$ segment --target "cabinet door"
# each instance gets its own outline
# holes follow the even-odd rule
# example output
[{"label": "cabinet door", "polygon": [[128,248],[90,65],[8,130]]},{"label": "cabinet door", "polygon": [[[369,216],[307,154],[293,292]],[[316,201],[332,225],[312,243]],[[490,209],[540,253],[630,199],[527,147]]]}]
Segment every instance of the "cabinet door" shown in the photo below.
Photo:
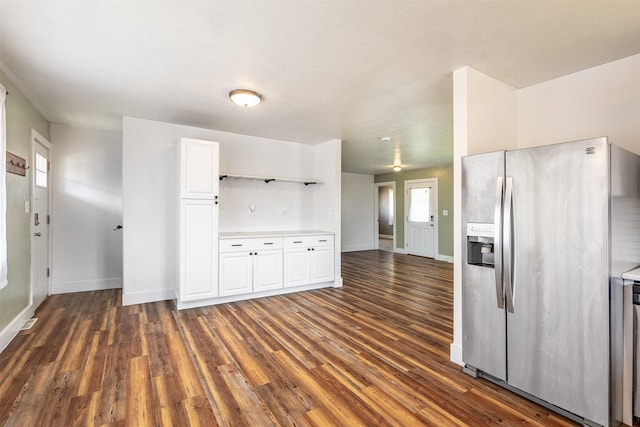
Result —
[{"label": "cabinet door", "polygon": [[310,280],[310,273],[309,264],[310,252],[308,248],[285,249],[284,274],[284,287],[291,287],[309,284]]},{"label": "cabinet door", "polygon": [[253,259],[253,291],[256,292],[275,289],[279,289],[283,287],[283,254],[282,250],[262,250],[254,252]]},{"label": "cabinet door", "polygon": [[182,200],[180,204],[180,260],[179,264],[180,272],[180,300],[189,301],[218,297],[218,266],[215,261],[218,256],[218,207],[213,201],[201,200]]},{"label": "cabinet door", "polygon": [[253,256],[247,251],[238,252],[220,253],[220,296],[226,296],[250,293],[252,292],[252,274],[253,276],[252,260]]},{"label": "cabinet door", "polygon": [[219,179],[219,147],[217,142],[181,138],[181,152],[180,168],[181,198],[198,199],[206,199],[211,200],[216,199],[218,195]]},{"label": "cabinet door", "polygon": [[320,246],[318,247],[314,247],[311,253],[310,271],[311,275],[310,279],[311,283],[320,283],[333,281],[335,280],[334,273],[334,250],[333,246]]}]

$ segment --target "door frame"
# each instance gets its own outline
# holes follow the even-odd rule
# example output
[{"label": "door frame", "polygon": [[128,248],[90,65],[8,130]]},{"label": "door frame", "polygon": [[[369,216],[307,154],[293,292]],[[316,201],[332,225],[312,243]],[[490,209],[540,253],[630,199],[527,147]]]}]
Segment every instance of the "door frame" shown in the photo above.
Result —
[{"label": "door frame", "polygon": [[434,240],[433,238],[434,246],[434,254],[433,259],[435,260],[439,258],[439,252],[438,247],[439,235],[438,194],[438,177],[434,177],[428,178],[406,180],[403,182],[404,210],[404,249],[407,254],[408,245],[408,237],[409,233],[408,226],[409,199],[408,194],[408,184],[425,184],[429,183],[432,184],[432,192],[434,195],[433,199],[434,203]]},{"label": "door frame", "polygon": [[[30,145],[29,164],[30,166],[29,179],[30,184],[29,189],[30,195],[29,218],[30,240],[30,249],[33,247],[34,239],[34,192],[33,190],[35,183],[34,175],[35,171],[35,166],[33,163],[35,152],[35,144],[40,144],[46,148],[49,154],[48,158],[47,191],[47,199],[49,215],[51,215],[51,210],[52,206],[51,201],[51,176],[51,158],[53,145],[44,137],[31,127],[29,134],[30,136]],[[48,258],[47,263],[51,272],[47,278],[47,296],[51,295],[51,285],[52,237],[52,228],[49,222],[49,229],[47,234],[48,238],[47,247],[48,245]],[[33,306],[34,288],[34,281],[32,255],[30,250],[30,282],[29,303]],[[33,307],[34,310],[38,307]]]},{"label": "door frame", "polygon": [[394,201],[393,230],[393,239],[392,237],[393,252],[397,252],[396,244],[397,226],[396,228],[397,216],[397,200],[396,181],[390,181],[386,182],[374,183],[374,249],[379,251],[379,187],[392,187],[394,194]]}]

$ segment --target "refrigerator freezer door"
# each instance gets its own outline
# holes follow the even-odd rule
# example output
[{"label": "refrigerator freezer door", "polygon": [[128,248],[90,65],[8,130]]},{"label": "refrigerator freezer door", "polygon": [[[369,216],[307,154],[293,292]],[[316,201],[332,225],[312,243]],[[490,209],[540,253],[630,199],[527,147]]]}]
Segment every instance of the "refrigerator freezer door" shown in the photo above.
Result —
[{"label": "refrigerator freezer door", "polygon": [[513,151],[506,154],[506,176],[513,179],[514,246],[513,259],[513,288],[514,312],[507,315],[508,384],[589,420],[607,426],[609,418],[609,334],[608,219],[609,147],[604,137],[590,140]]},{"label": "refrigerator freezer door", "polygon": [[[500,233],[500,221],[495,225],[496,203],[500,214],[501,199],[497,200],[496,189],[504,174],[504,151],[466,157],[462,159],[462,227],[463,233],[462,291],[462,311],[463,359],[465,363],[503,380],[506,380],[506,337],[505,310],[498,305],[504,305],[504,294],[500,279],[496,288],[496,269],[483,266],[467,264],[467,239],[466,232],[468,223],[494,223],[495,232]],[[501,261],[501,245],[494,242],[495,267],[500,269]],[[499,269],[497,279],[502,278]]]}]

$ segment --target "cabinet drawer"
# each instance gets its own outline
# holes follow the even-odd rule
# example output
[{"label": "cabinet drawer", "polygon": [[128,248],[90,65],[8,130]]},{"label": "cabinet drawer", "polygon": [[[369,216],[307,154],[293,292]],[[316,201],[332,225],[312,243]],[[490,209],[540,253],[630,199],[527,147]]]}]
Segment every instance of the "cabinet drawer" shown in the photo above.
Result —
[{"label": "cabinet drawer", "polygon": [[282,238],[258,238],[236,239],[221,239],[219,243],[219,248],[220,252],[229,252],[271,249],[281,249],[283,245]]},{"label": "cabinet drawer", "polygon": [[284,247],[288,249],[293,248],[300,247],[304,248],[309,247],[330,246],[334,246],[334,235],[316,235],[312,236],[293,236],[284,238]]}]

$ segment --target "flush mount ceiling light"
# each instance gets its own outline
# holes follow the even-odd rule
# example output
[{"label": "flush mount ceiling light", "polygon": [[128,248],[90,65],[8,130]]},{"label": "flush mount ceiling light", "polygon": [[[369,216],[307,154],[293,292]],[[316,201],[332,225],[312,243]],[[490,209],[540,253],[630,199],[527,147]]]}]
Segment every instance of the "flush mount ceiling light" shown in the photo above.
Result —
[{"label": "flush mount ceiling light", "polygon": [[402,169],[401,165],[394,165],[393,168],[394,171],[397,172],[401,171]]},{"label": "flush mount ceiling light", "polygon": [[384,142],[389,142],[391,141],[391,137],[387,136],[385,136],[381,138],[381,141]]},{"label": "flush mount ceiling light", "polygon": [[262,99],[261,95],[254,91],[245,89],[237,89],[230,92],[229,95],[230,100],[236,104],[245,107],[251,107],[256,105],[260,103]]}]

